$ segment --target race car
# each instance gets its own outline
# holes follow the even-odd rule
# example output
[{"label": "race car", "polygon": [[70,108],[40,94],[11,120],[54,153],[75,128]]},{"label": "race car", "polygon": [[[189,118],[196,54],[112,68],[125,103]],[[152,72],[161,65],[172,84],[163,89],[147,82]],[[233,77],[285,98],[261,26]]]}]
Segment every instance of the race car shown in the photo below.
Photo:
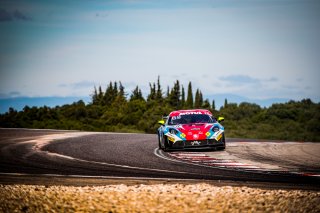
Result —
[{"label": "race car", "polygon": [[167,117],[163,118],[167,120],[161,120],[157,123],[161,124],[157,131],[158,137],[159,149],[162,149],[166,151],[172,149],[193,149],[202,148],[219,149],[224,150],[226,146],[225,143],[224,127],[220,123],[225,120],[223,117],[215,118],[209,110],[199,109],[192,110],[180,110],[171,112]]}]

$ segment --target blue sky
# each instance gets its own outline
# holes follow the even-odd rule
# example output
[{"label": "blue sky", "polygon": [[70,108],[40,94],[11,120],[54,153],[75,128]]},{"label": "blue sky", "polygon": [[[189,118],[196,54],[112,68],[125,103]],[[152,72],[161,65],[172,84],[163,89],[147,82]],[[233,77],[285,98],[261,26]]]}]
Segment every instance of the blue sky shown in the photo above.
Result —
[{"label": "blue sky", "polygon": [[305,0],[271,1],[254,0],[234,1],[194,1],[190,0],[174,1],[101,1],[97,0],[23,1],[2,0],[0,4],[0,97],[87,96],[92,92],[94,85],[106,86],[109,81],[121,81],[129,93],[138,84],[146,95],[149,82],[154,82],[159,74],[163,87],[171,86],[177,78],[186,86],[189,81],[193,82],[194,88],[199,87],[206,96],[225,93],[239,95],[254,99],[281,98],[299,100],[303,98],[310,98],[316,102],[320,102],[320,1]]}]

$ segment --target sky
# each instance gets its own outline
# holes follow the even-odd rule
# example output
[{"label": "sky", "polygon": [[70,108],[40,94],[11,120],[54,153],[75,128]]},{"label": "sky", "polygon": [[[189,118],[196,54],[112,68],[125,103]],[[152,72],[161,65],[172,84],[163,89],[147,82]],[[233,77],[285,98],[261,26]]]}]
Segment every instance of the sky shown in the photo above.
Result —
[{"label": "sky", "polygon": [[217,0],[213,1],[185,0],[165,0],[161,1],[151,0],[104,0],[32,0],[26,1],[0,0],[0,98],[16,97],[87,96],[91,94],[94,86],[106,87],[110,81],[121,81],[129,94],[137,84],[146,95],[149,90],[149,82],[155,82],[159,76],[165,93],[167,85],[171,87],[177,79],[186,87],[190,80],[193,84],[193,88],[200,88],[204,95],[233,94],[255,99],[282,98],[296,100],[310,98],[315,102],[320,102],[320,1],[314,0],[242,0]]}]

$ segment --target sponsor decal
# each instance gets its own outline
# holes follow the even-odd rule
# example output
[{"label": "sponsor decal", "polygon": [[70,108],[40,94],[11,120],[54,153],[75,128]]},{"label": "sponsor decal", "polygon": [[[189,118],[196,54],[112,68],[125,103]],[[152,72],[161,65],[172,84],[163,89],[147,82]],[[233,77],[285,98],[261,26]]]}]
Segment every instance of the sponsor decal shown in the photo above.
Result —
[{"label": "sponsor decal", "polygon": [[181,119],[181,116],[179,115],[177,116],[172,116],[172,120]]},{"label": "sponsor decal", "polygon": [[173,141],[171,142],[175,142],[175,139],[172,137],[168,136],[168,140]]},{"label": "sponsor decal", "polygon": [[217,136],[217,140],[219,141],[221,139],[222,135],[223,134],[221,134]]},{"label": "sponsor decal", "polygon": [[201,112],[184,112],[179,114],[180,115],[185,115],[198,114],[204,114]]},{"label": "sponsor decal", "polygon": [[182,125],[180,124],[178,125],[174,125],[173,127],[177,129],[181,129],[179,128],[184,129]]},{"label": "sponsor decal", "polygon": [[208,126],[212,126],[212,124],[205,124],[205,127],[203,128],[207,128]]},{"label": "sponsor decal", "polygon": [[210,136],[210,132],[207,132],[206,135],[208,138]]},{"label": "sponsor decal", "polygon": [[202,143],[199,141],[193,141],[192,140],[191,145],[200,145]]},{"label": "sponsor decal", "polygon": [[198,134],[194,134],[193,137],[196,141],[199,137],[199,135]]},{"label": "sponsor decal", "polygon": [[181,134],[180,135],[181,138],[185,138],[186,135],[183,133]]},{"label": "sponsor decal", "polygon": [[190,130],[195,131],[199,131],[201,129],[199,128],[193,128]]}]

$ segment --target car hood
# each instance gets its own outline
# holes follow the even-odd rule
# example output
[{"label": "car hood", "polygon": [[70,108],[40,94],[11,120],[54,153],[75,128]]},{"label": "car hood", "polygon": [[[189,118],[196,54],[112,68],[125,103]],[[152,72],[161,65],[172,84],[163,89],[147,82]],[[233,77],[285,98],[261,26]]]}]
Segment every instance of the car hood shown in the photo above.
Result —
[{"label": "car hood", "polygon": [[177,129],[181,132],[185,134],[186,141],[187,140],[205,140],[207,137],[207,132],[209,132],[213,125],[214,124],[204,124],[200,123],[202,124],[184,124],[176,126]]}]

